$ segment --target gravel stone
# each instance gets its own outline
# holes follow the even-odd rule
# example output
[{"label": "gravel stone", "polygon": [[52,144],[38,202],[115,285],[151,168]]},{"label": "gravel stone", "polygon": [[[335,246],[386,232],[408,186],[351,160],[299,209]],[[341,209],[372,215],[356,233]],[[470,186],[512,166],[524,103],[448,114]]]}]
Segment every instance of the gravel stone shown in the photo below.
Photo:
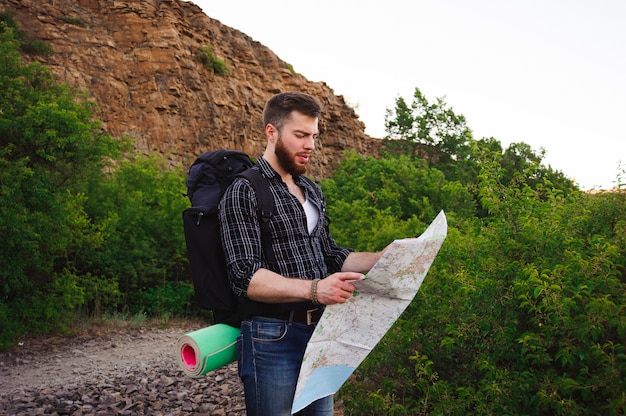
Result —
[{"label": "gravel stone", "polygon": [[24,341],[12,350],[0,353],[0,415],[70,415],[74,416],[91,415],[104,416],[123,415],[182,416],[186,415],[213,416],[225,415],[234,416],[245,415],[243,388],[238,376],[235,362],[199,378],[190,378],[178,367],[176,342],[180,336],[202,327],[182,324],[166,328],[128,328],[104,330],[98,333],[70,338],[56,337]]}]

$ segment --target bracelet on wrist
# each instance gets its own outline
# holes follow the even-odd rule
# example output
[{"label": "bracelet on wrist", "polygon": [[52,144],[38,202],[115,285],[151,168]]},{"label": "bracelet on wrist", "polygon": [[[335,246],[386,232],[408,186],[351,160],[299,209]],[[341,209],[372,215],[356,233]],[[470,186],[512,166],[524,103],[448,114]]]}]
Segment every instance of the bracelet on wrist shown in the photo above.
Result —
[{"label": "bracelet on wrist", "polygon": [[316,305],[320,305],[320,303],[317,297],[317,286],[320,280],[321,279],[313,279],[311,283],[310,291],[310,295],[312,303]]}]

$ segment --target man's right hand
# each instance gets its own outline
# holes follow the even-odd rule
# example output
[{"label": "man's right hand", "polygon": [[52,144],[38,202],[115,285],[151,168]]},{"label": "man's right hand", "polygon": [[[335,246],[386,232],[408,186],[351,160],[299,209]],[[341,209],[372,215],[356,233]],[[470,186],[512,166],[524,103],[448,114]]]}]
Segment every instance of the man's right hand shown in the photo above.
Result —
[{"label": "man's right hand", "polygon": [[319,281],[317,288],[317,298],[320,303],[326,305],[341,303],[345,303],[352,295],[355,289],[353,282],[361,279],[365,276],[361,273],[349,272],[337,272]]}]

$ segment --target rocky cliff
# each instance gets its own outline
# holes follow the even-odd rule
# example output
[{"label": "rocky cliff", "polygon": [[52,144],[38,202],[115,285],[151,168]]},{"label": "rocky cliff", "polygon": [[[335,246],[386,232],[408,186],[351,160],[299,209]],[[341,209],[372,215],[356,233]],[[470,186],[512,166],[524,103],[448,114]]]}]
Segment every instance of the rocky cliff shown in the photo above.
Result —
[{"label": "rocky cliff", "polygon": [[[345,149],[355,149],[362,154],[377,154],[380,141],[364,134],[365,127],[353,110],[323,82],[312,82],[290,70],[289,65],[274,54],[270,49],[237,30],[224,25],[208,16],[194,3],[178,0],[0,0],[0,11],[11,12],[20,26],[30,37],[47,42],[55,50],[51,56],[34,57],[50,67],[60,80],[88,91],[91,98],[98,103],[104,130],[116,136],[127,135],[133,137],[138,151],[146,153],[157,151],[167,155],[173,164],[181,163],[184,168],[201,152],[219,148],[241,149],[254,156],[261,154],[265,145],[262,121],[262,109],[267,98],[280,91],[297,90],[317,96],[324,104],[324,115],[321,121],[317,151],[309,175],[317,179],[327,177]],[[219,75],[204,67],[199,50],[212,46],[214,56],[227,64],[229,75]]]}]

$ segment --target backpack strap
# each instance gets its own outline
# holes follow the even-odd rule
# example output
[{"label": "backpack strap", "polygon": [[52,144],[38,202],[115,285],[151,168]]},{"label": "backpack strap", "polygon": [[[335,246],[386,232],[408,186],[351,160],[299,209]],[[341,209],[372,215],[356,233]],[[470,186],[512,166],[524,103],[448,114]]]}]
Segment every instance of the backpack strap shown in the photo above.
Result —
[{"label": "backpack strap", "polygon": [[256,169],[248,169],[238,175],[248,180],[251,184],[255,192],[257,200],[259,221],[261,231],[262,245],[268,264],[276,264],[274,253],[272,249],[272,237],[269,223],[274,211],[274,200],[267,179],[263,177],[260,171]]}]

